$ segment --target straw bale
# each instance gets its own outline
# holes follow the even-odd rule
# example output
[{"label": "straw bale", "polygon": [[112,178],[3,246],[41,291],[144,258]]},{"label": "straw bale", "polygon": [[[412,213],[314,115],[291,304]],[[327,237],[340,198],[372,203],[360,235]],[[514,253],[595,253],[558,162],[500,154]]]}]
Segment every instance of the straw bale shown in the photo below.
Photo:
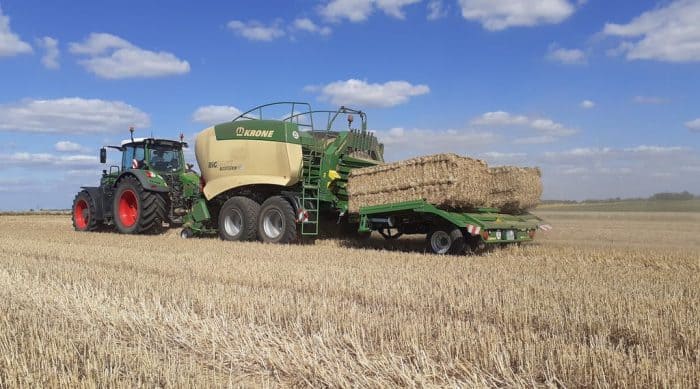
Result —
[{"label": "straw bale", "polygon": [[451,154],[438,154],[429,156],[419,157],[388,164],[353,170],[348,178],[349,212],[357,212],[360,206],[367,206],[423,199],[438,206],[455,209],[467,209],[486,205],[488,192],[483,186],[483,180],[487,180],[490,176],[487,165],[483,161]]},{"label": "straw bale", "polygon": [[489,196],[489,206],[500,209],[504,212],[515,212],[532,208],[539,204],[542,191],[541,173],[539,168],[525,168],[510,166],[489,168],[489,172],[491,176],[490,181]]}]

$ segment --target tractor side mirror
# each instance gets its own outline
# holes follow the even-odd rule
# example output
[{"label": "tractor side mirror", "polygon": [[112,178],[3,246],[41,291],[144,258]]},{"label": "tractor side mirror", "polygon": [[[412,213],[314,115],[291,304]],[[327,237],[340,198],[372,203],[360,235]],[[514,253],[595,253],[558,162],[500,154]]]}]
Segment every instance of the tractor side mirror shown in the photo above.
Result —
[{"label": "tractor side mirror", "polygon": [[100,150],[100,163],[105,164],[107,160],[107,152],[106,148],[102,147]]}]

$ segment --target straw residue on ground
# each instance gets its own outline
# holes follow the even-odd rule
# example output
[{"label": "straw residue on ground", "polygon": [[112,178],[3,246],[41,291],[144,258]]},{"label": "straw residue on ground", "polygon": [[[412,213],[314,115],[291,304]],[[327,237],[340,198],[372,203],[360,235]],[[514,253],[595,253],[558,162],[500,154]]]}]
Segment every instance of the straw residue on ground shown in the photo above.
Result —
[{"label": "straw residue on ground", "polygon": [[[700,217],[696,214],[558,214],[544,215],[556,228],[548,235],[541,235],[536,243],[476,257],[445,257],[401,250],[424,247],[421,240],[405,239],[387,242],[373,239],[363,245],[341,241],[319,241],[315,245],[289,246],[226,242],[213,238],[180,240],[175,229],[162,236],[126,236],[113,233],[76,233],[71,229],[69,216],[0,216],[0,387],[209,387],[246,386],[377,387],[393,386],[462,387],[698,387],[700,383],[700,267]],[[391,243],[391,251],[373,249]]]}]

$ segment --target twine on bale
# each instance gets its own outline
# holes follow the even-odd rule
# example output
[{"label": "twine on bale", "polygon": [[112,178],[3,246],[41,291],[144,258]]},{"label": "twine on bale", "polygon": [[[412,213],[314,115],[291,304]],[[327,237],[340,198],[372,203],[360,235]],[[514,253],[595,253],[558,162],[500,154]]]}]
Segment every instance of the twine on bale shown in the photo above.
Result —
[{"label": "twine on bale", "polygon": [[515,212],[533,207],[538,204],[542,189],[539,169],[533,168],[502,167],[489,169],[485,161],[451,154],[438,154],[414,158],[393,163],[352,170],[348,178],[349,212],[357,213],[360,207],[418,200],[422,199],[443,208],[465,211],[480,207],[491,207],[500,208],[504,211]]}]

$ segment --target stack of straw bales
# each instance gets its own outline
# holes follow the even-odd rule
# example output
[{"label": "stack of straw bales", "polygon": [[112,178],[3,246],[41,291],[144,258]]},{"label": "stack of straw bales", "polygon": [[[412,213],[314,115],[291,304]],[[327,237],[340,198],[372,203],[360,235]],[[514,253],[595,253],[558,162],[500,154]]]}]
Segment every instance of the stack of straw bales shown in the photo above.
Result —
[{"label": "stack of straw bales", "polygon": [[467,210],[479,207],[489,206],[501,208],[505,211],[514,211],[530,208],[536,205],[541,194],[539,169],[506,167],[489,169],[484,161],[451,154],[437,154],[428,156],[414,158],[394,163],[353,170],[348,178],[349,212],[357,213],[360,207],[424,199],[428,202],[447,209]]}]

